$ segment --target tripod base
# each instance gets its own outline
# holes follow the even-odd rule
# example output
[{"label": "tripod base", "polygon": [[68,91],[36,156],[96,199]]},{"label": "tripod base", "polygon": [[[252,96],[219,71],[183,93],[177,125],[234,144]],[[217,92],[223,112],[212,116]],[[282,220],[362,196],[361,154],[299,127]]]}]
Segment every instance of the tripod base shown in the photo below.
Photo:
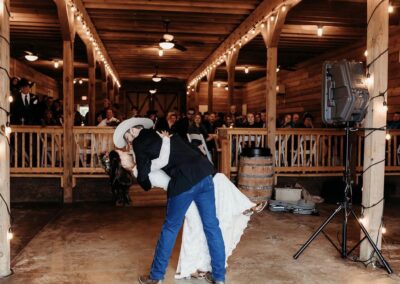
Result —
[{"label": "tripod base", "polygon": [[[292,258],[297,259],[318,235],[322,232],[328,239],[334,247],[338,250],[342,257],[342,258],[346,258],[355,248],[359,246],[364,239],[367,239],[371,246],[372,246],[380,261],[390,275],[393,271],[390,266],[385,259],[365,228],[358,218],[351,206],[351,204],[346,201],[340,204],[337,208],[322,224],[313,234],[301,247],[294,255]],[[322,231],[340,211],[344,210],[344,218],[342,234],[342,245],[340,249],[333,243],[333,241]],[[356,220],[359,226],[363,232],[365,236],[361,241],[356,244],[349,252],[347,249],[347,222],[348,214],[346,213],[350,213]]]}]

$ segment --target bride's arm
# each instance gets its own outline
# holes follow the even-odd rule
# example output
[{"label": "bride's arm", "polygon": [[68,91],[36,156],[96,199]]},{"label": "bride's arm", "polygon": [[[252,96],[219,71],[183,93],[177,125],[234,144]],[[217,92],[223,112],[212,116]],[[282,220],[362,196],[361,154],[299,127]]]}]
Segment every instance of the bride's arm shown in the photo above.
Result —
[{"label": "bride's arm", "polygon": [[159,156],[157,159],[153,159],[151,162],[151,171],[158,170],[164,167],[168,164],[170,153],[170,137],[166,136],[163,136],[162,139],[162,144]]}]

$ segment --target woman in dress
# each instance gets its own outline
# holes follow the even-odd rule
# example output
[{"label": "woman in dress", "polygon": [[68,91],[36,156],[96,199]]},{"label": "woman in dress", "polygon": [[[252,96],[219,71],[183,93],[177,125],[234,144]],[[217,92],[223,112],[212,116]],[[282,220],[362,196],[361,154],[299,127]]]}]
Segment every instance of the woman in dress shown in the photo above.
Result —
[{"label": "woman in dress", "polygon": [[[225,245],[226,261],[238,244],[242,235],[253,212],[261,212],[267,203],[257,205],[253,203],[243,194],[238,189],[225,175],[218,173],[213,177],[215,192],[216,211]],[[201,219],[194,201],[190,206],[186,214],[183,229],[182,241],[178,265],[175,278],[180,279],[194,277],[203,277],[207,272],[211,271],[211,260],[205,235],[203,229]],[[157,159],[152,160],[151,171],[149,177],[152,187],[167,189],[170,177],[160,169],[168,163],[170,152],[170,135],[166,132],[158,133],[162,139],[162,144],[160,154]],[[131,153],[119,151],[122,166],[136,176],[137,172],[134,160],[135,153]],[[129,130],[117,128],[114,134],[114,142],[119,148],[123,145],[130,145]],[[125,142],[121,143],[122,136]]]}]

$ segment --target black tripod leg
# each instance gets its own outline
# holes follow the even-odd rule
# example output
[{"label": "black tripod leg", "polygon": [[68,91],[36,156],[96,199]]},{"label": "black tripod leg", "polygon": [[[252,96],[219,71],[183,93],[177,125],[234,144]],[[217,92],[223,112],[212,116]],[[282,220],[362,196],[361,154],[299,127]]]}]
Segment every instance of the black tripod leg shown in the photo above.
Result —
[{"label": "black tripod leg", "polygon": [[295,259],[297,259],[302,253],[310,244],[321,232],[326,226],[335,216],[343,207],[342,203],[325,221],[314,233],[302,246],[296,253],[293,257]]},{"label": "black tripod leg", "polygon": [[359,221],[357,216],[353,210],[354,209],[350,209],[351,213],[356,219],[359,225],[365,236],[374,250],[381,262],[384,266],[388,273],[389,274],[391,274],[393,271],[390,266],[386,261],[378,248],[361,222]]}]

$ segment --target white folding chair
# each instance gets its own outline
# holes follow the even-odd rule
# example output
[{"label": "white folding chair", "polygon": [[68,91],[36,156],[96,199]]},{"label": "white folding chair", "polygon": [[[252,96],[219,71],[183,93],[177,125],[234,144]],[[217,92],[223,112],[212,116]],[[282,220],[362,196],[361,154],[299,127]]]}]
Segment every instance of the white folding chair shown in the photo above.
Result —
[{"label": "white folding chair", "polygon": [[201,142],[200,149],[203,153],[205,153],[210,162],[213,163],[211,155],[208,149],[205,141],[203,135],[199,134],[189,134],[188,132],[187,136],[190,143],[193,141],[191,140],[197,140]]},{"label": "white folding chair", "polygon": [[[302,165],[311,166],[313,161],[316,162],[316,140],[314,136],[310,135],[304,135],[300,137],[300,141],[299,150],[298,148],[299,153],[295,152],[294,159],[296,162],[298,154]],[[306,146],[305,145],[305,150],[304,147],[304,141]]]}]

